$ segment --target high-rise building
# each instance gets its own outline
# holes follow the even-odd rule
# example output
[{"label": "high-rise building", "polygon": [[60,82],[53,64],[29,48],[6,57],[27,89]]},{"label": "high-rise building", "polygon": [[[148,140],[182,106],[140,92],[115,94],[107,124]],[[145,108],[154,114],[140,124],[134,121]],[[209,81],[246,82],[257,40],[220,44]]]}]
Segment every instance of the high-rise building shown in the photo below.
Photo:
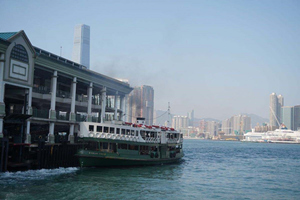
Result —
[{"label": "high-rise building", "polygon": [[277,99],[278,98],[277,110],[277,114],[279,122],[282,123],[282,120],[281,115],[282,117],[281,113],[281,109],[284,105],[284,99],[282,95],[278,95]]},{"label": "high-rise building", "polygon": [[222,121],[222,131],[226,134],[233,134],[240,135],[251,130],[251,117],[244,115],[235,115],[228,119]]},{"label": "high-rise building", "polygon": [[201,120],[199,124],[199,129],[200,133],[205,133],[207,126],[207,122],[205,120]]},{"label": "high-rise building", "polygon": [[213,121],[207,121],[207,126],[206,133],[207,137],[212,138],[215,136],[217,136],[219,132],[219,125],[221,125],[217,122]]},{"label": "high-rise building", "polygon": [[276,93],[272,93],[270,96],[270,126],[280,126],[281,120],[281,107],[284,106],[284,99],[282,95],[278,95],[277,97]]},{"label": "high-rise building", "polygon": [[193,109],[190,113],[189,111],[187,116],[189,119],[189,126],[194,126],[194,111]]},{"label": "high-rise building", "polygon": [[176,129],[177,130],[181,130],[187,128],[188,128],[189,122],[189,120],[187,116],[174,116],[172,119],[172,127]]},{"label": "high-rise building", "polygon": [[294,107],[292,106],[283,106],[281,109],[281,115],[282,123],[289,129],[294,130]]},{"label": "high-rise building", "polygon": [[90,69],[90,28],[89,26],[84,24],[80,24],[75,26],[74,37],[74,42],[72,58],[74,62],[76,62]]},{"label": "high-rise building", "polygon": [[152,87],[144,85],[140,87],[135,87],[133,91],[129,94],[128,99],[128,116],[127,121],[134,123],[136,122],[136,118],[139,117],[144,117],[145,119],[146,124],[151,125],[153,124],[154,101],[154,91]]},{"label": "high-rise building", "polygon": [[294,122],[293,127],[294,125],[294,130],[300,130],[300,105],[296,105],[298,106],[294,106]]},{"label": "high-rise building", "polygon": [[231,133],[231,128],[232,130],[231,125],[231,118],[229,119],[223,120],[222,123],[222,131],[227,135]]}]

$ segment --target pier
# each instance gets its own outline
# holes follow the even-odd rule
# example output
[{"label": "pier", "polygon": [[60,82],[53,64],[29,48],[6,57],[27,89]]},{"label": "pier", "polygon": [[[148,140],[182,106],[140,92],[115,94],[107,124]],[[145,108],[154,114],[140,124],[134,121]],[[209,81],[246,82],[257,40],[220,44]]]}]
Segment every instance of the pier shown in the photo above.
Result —
[{"label": "pier", "polygon": [[127,96],[132,90],[129,84],[88,69],[84,66],[39,48],[32,45],[24,31],[0,33],[0,157],[0,172],[7,171],[78,166],[78,162],[75,156],[77,149],[81,146],[77,142],[77,138],[80,122],[106,122],[123,120],[125,114],[126,100]]}]

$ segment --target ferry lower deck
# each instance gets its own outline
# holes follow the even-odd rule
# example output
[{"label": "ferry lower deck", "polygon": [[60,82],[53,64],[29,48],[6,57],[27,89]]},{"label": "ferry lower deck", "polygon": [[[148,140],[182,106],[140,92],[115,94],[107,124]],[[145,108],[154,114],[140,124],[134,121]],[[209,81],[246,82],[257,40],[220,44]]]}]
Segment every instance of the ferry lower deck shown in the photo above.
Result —
[{"label": "ferry lower deck", "polygon": [[92,138],[84,138],[80,140],[84,143],[84,148],[78,151],[79,162],[81,167],[93,167],[116,166],[121,166],[144,165],[151,165],[171,163],[179,161],[183,157],[182,144],[165,144],[149,143],[145,143],[130,141],[115,140]]}]

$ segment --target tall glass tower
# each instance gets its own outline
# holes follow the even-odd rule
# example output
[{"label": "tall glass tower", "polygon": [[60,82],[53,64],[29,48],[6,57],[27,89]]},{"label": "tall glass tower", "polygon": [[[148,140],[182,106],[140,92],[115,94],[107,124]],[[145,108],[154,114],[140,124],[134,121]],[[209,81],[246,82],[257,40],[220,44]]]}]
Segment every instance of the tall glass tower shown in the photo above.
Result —
[{"label": "tall glass tower", "polygon": [[89,26],[84,24],[80,24],[75,26],[74,37],[74,42],[72,58],[73,61],[78,63],[90,69],[90,28]]},{"label": "tall glass tower", "polygon": [[278,95],[277,97],[276,93],[272,93],[270,96],[270,125],[273,126],[280,126],[281,122],[282,124],[281,113],[281,109],[284,105],[284,99],[282,95]]}]

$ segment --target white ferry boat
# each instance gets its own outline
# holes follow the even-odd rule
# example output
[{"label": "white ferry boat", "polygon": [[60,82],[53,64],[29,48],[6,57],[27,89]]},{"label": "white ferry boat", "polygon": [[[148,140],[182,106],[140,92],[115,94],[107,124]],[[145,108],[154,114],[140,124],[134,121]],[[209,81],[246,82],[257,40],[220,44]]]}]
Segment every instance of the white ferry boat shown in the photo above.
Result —
[{"label": "white ferry boat", "polygon": [[78,151],[77,155],[79,158],[81,168],[82,167],[120,166],[139,165],[150,165],[178,162],[184,156],[182,148],[184,135],[172,128],[156,126],[148,126],[144,124],[144,119],[139,117],[137,124],[127,123],[103,123],[81,122],[79,126],[79,136],[84,145],[84,147]]}]

